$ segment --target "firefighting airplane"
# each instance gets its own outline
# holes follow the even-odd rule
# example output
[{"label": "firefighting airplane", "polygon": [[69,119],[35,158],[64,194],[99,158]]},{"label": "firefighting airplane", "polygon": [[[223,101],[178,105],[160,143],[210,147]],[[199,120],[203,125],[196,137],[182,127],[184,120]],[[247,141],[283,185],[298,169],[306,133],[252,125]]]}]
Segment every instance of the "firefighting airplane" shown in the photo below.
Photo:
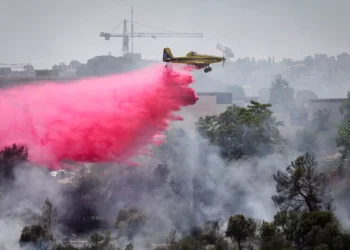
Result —
[{"label": "firefighting airplane", "polygon": [[163,53],[163,62],[172,63],[185,64],[193,66],[198,69],[200,69],[204,68],[204,72],[206,73],[212,71],[210,64],[215,63],[222,62],[223,67],[226,59],[225,57],[221,57],[209,55],[198,54],[194,51],[192,51],[186,54],[186,56],[180,57],[174,57],[170,49],[171,48],[164,48]]}]

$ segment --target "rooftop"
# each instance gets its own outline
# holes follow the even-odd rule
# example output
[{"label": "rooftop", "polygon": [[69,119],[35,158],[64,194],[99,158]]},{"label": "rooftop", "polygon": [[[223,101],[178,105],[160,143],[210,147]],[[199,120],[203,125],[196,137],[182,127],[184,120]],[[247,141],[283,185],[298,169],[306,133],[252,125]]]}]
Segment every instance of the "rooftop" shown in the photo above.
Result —
[{"label": "rooftop", "polygon": [[310,100],[311,103],[326,102],[342,102],[348,99],[346,98],[321,98],[319,99],[314,99]]}]

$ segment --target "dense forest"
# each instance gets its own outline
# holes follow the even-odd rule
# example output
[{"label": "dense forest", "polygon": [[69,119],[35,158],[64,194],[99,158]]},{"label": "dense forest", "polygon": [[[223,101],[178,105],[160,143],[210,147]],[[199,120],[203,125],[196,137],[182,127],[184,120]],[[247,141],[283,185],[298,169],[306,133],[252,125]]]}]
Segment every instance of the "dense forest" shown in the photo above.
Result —
[{"label": "dense forest", "polygon": [[[349,206],[347,178],[348,158],[350,150],[350,92],[340,109],[345,118],[335,125],[326,111],[315,112],[313,119],[292,139],[286,138],[279,132],[284,123],[275,119],[272,109],[277,105],[283,105],[287,108],[294,104],[294,93],[285,79],[278,74],[271,84],[269,105],[253,101],[246,107],[232,105],[219,115],[201,117],[196,124],[197,129],[195,136],[182,129],[172,129],[166,132],[166,142],[155,149],[151,160],[141,159],[142,167],[132,167],[112,163],[94,164],[89,168],[82,166],[66,170],[72,174],[66,183],[59,182],[50,175],[50,170],[29,163],[30,149],[15,143],[0,151],[0,223],[2,230],[8,230],[9,238],[0,238],[0,249],[53,249],[57,250],[90,249],[108,250],[119,249],[144,249],[171,250],[214,249],[218,250],[243,249],[285,250],[289,249],[350,250],[349,218]],[[322,148],[331,146],[341,153],[341,165],[334,165],[340,177],[337,183],[332,183],[329,177],[329,169],[322,167],[318,159],[322,156]],[[335,135],[325,140],[317,140],[328,134]]]}]

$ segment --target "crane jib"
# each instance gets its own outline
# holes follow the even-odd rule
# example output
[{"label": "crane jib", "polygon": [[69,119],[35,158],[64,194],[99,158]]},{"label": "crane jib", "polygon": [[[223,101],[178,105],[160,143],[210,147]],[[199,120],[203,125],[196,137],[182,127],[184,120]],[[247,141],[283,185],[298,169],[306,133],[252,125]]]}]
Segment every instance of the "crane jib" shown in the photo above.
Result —
[{"label": "crane jib", "polygon": [[[167,37],[190,38],[203,38],[203,33],[186,33],[174,32],[169,30],[161,29],[147,25],[142,24],[134,22],[133,19],[134,14],[133,7],[131,4],[131,21],[124,19],[116,28],[123,24],[123,32],[121,33],[108,33],[102,32],[100,33],[100,37],[104,37],[106,41],[107,40],[110,40],[111,37],[122,37],[123,39],[122,50],[124,55],[125,55],[129,53],[129,38],[131,38],[131,51],[133,54],[133,38],[136,37],[148,37],[152,38],[163,37]],[[148,27],[148,28],[152,28],[165,31],[166,32],[134,32],[134,24],[136,24]],[[132,24],[131,25],[131,32],[128,32],[128,23]]]},{"label": "crane jib", "polygon": [[146,33],[134,32],[133,34],[129,33],[125,34],[121,33],[102,33],[104,32],[100,33],[100,37],[122,37],[126,36],[131,37],[188,37],[188,38],[192,37],[199,38],[203,38],[203,34],[201,33]]}]

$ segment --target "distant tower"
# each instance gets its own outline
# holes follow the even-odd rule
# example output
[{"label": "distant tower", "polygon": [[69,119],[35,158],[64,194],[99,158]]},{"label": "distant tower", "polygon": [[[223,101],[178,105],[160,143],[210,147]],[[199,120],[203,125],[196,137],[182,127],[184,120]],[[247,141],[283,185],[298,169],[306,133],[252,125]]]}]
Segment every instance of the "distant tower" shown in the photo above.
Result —
[{"label": "distant tower", "polygon": [[131,53],[133,53],[133,4],[131,7]]},{"label": "distant tower", "polygon": [[124,55],[128,53],[129,51],[129,39],[127,29],[127,20],[124,20],[123,35],[123,45],[122,50]]}]

